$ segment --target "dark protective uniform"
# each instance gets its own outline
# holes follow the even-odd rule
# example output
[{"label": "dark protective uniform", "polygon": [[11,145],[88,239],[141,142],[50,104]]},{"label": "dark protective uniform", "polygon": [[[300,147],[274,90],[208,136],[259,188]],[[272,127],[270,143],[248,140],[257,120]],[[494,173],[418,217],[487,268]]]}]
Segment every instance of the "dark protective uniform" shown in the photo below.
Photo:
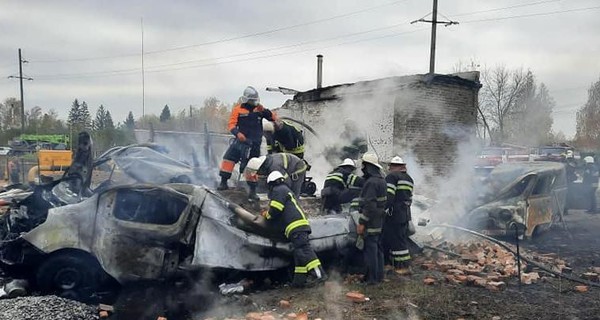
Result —
[{"label": "dark protective uniform", "polygon": [[383,281],[384,263],[384,256],[381,245],[380,237],[382,229],[386,203],[387,199],[386,194],[386,183],[380,171],[376,166],[366,163],[363,170],[364,176],[366,180],[361,192],[359,208],[360,213],[359,223],[365,226],[363,254],[366,268],[366,280],[368,284],[378,283]]},{"label": "dark protective uniform", "polygon": [[275,224],[291,242],[293,247],[293,254],[295,267],[293,284],[298,285],[303,285],[306,281],[309,272],[313,272],[317,278],[322,278],[324,274],[321,267],[321,263],[311,246],[309,240],[309,236],[311,229],[304,213],[299,205],[296,197],[285,183],[279,183],[271,188],[269,192],[269,209],[265,216],[268,221]]},{"label": "dark protective uniform", "polygon": [[[250,158],[260,156],[260,147],[263,135],[262,122],[263,117],[271,122],[273,118],[272,112],[261,105],[253,106],[246,103],[235,105],[231,113],[228,124],[228,129],[236,138],[224,154],[220,170],[220,175],[225,181],[230,178],[236,163],[240,161],[240,172],[243,172]],[[238,137],[238,133],[242,133],[247,140],[241,142]],[[253,184],[256,182],[250,181],[249,184]]]},{"label": "dark protective uniform", "polygon": [[267,142],[267,150],[269,154],[274,153],[290,153],[302,159],[305,151],[304,142],[304,136],[303,131],[290,121],[284,120],[283,119],[281,128],[277,129],[272,133],[264,134]]},{"label": "dark protective uniform", "polygon": [[596,213],[597,209],[596,198],[596,191],[598,187],[599,175],[598,169],[597,169],[596,165],[592,163],[593,164],[586,164],[583,174],[583,182],[582,180],[583,185],[587,191],[587,196],[589,205],[588,210],[591,213]]},{"label": "dark protective uniform", "polygon": [[297,197],[300,197],[301,188],[305,178],[307,166],[305,161],[291,154],[285,153],[277,153],[275,154],[267,155],[265,161],[258,171],[259,175],[267,176],[274,171],[280,171],[284,176],[285,182],[292,190]]},{"label": "dark protective uniform", "polygon": [[387,213],[383,229],[383,247],[386,257],[386,261],[391,263],[396,268],[403,268],[407,267],[410,260],[409,245],[409,237],[408,224],[411,218],[410,206],[412,202],[412,198],[414,183],[412,178],[405,172],[392,172],[385,177],[387,185]]},{"label": "dark protective uniform", "polygon": [[327,175],[321,193],[323,204],[323,209],[327,212],[332,211],[339,213],[342,211],[341,204],[346,203],[351,201],[353,197],[349,198],[348,196],[342,197],[343,193],[349,189],[361,190],[358,184],[360,179],[357,175],[353,174],[354,167],[342,166],[335,169]]}]

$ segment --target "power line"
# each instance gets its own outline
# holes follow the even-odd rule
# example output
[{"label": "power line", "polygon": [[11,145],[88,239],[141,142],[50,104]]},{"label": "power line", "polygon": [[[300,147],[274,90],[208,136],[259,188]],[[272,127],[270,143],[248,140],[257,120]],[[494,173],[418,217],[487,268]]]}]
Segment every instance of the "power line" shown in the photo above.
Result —
[{"label": "power line", "polygon": [[517,8],[532,6],[549,3],[558,2],[563,1],[561,0],[547,0],[545,1],[540,1],[529,3],[515,5],[506,7],[496,8],[484,10],[469,12],[456,14],[452,14],[449,16],[458,17],[473,15],[498,11],[506,10],[510,9]]},{"label": "power line", "polygon": [[[292,25],[254,33],[211,41],[196,44],[180,46],[171,48],[143,52],[145,54],[154,54],[188,49],[191,48],[217,44],[258,36],[270,34],[301,27],[333,20],[347,17],[361,13],[408,1],[409,0],[399,0],[363,9],[342,14],[330,17]],[[45,60],[32,60],[32,62],[41,63],[72,62],[80,61],[101,60],[137,56],[140,54],[127,54],[98,57],[84,58],[67,59]]]},{"label": "power line", "polygon": [[[396,37],[401,35],[413,33],[426,30],[426,28],[419,29],[403,32],[370,38],[356,40],[339,43],[322,47],[317,47],[282,53],[241,59],[235,60],[218,62],[177,68],[170,68],[146,71],[146,73],[153,73],[201,68],[204,67],[233,63],[250,61],[281,56],[301,53],[316,50],[320,50],[338,46],[352,44],[361,42],[372,41],[387,38]],[[84,75],[80,76],[56,78],[53,79],[49,78],[42,80],[61,80],[82,78],[120,76],[139,72],[139,68],[134,71],[122,71],[118,73],[93,76],[88,76]]]},{"label": "power line", "polygon": [[471,20],[460,22],[464,24],[467,23],[476,23],[481,22],[496,21],[512,19],[529,17],[540,16],[544,16],[557,14],[564,13],[584,11],[600,9],[600,6],[590,7],[573,9],[554,11],[550,12],[536,13],[512,16],[493,18],[475,20]]},{"label": "power line", "polygon": [[[227,59],[256,54],[292,48],[320,42],[325,42],[350,37],[374,32],[391,29],[401,26],[406,25],[406,23],[393,24],[394,25],[377,28],[359,32],[352,33],[318,40],[307,41],[283,46],[246,52],[225,56],[210,58],[197,59],[157,65],[146,67],[151,69],[165,67],[174,66],[193,63],[206,61]],[[136,72],[140,70],[139,68],[128,68],[126,69],[122,69],[92,72],[77,73],[57,74],[36,75],[36,78],[42,79],[46,77],[77,76],[86,75],[99,75],[107,73],[119,73]]]}]

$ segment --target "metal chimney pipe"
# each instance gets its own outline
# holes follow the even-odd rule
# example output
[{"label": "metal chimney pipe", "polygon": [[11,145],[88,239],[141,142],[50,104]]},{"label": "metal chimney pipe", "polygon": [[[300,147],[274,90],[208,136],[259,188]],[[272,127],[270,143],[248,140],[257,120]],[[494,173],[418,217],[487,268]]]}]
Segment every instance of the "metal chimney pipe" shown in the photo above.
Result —
[{"label": "metal chimney pipe", "polygon": [[322,69],[323,59],[323,55],[319,54],[318,56],[317,54],[317,89],[322,88]]}]

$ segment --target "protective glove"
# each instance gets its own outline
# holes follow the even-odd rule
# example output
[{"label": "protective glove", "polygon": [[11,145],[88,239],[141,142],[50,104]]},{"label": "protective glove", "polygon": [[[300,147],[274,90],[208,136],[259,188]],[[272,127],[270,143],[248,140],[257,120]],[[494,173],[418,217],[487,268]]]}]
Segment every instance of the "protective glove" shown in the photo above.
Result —
[{"label": "protective glove", "polygon": [[261,212],[261,216],[266,219],[269,219],[269,215],[268,210],[264,210],[262,211]]},{"label": "protective glove", "polygon": [[246,141],[246,137],[243,133],[239,132],[236,135],[237,139],[241,142],[245,142]]},{"label": "protective glove", "polygon": [[365,225],[363,224],[358,224],[357,227],[357,234],[360,235],[364,235],[365,231]]}]

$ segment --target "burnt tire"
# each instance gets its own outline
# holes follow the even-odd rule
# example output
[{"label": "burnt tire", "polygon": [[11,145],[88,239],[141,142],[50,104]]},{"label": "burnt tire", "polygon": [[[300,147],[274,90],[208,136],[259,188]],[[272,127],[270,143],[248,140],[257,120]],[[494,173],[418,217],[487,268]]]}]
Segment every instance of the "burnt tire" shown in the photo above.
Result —
[{"label": "burnt tire", "polygon": [[96,296],[96,292],[100,283],[100,276],[104,273],[98,262],[92,257],[82,253],[74,252],[62,253],[51,256],[40,265],[36,273],[36,282],[40,290],[44,293],[48,293],[70,299],[86,302],[94,302]]}]

